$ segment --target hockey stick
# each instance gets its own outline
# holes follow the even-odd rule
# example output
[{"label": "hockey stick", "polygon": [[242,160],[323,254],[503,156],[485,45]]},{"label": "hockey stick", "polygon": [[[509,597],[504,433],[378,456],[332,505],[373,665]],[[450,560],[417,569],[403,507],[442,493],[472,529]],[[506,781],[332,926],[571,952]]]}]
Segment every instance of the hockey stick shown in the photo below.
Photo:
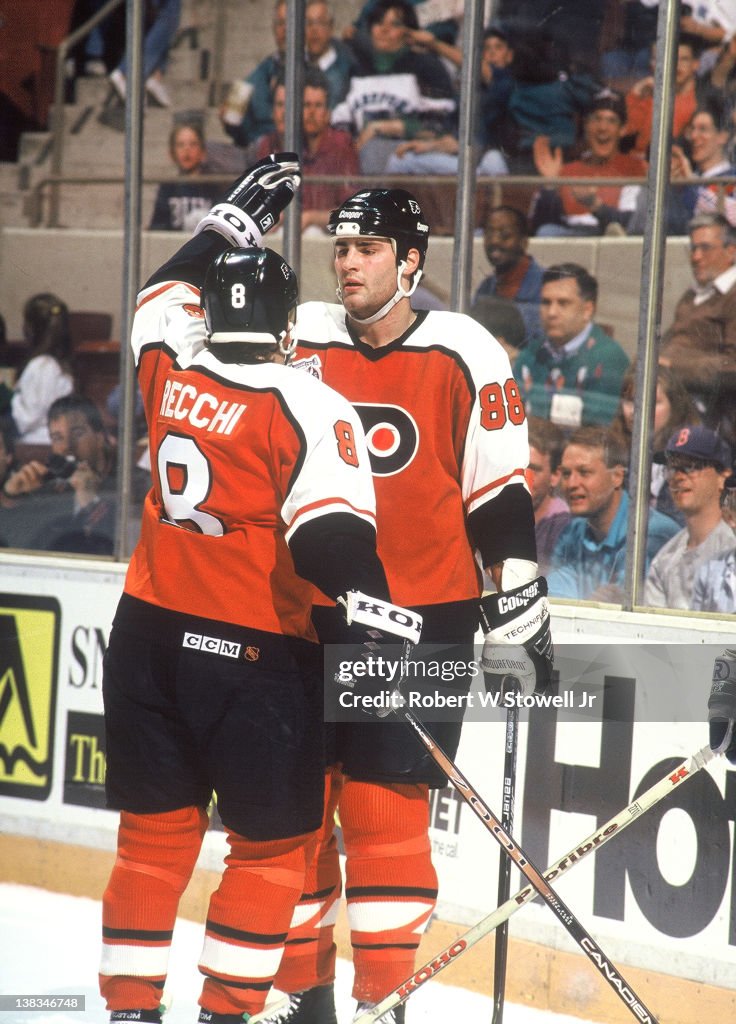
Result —
[{"label": "hockey stick", "polygon": [[[409,998],[419,987],[433,979],[456,959],[464,954],[538,895],[532,886],[526,886],[493,911],[451,944],[438,953],[373,1007],[354,1020],[354,1024],[374,1024],[386,1013]],[[545,870],[547,882],[561,877],[578,862],[597,850],[662,800],[672,791],[703,768],[715,755],[709,746],[705,746],[656,783],[635,800]]]},{"label": "hockey stick", "polygon": [[[515,700],[507,708],[505,741],[504,772],[502,800],[502,825],[507,833],[513,833],[513,827],[519,715],[519,706]],[[494,979],[493,983],[494,1001],[492,1024],[502,1024],[503,1020],[508,947],[508,922],[504,921],[498,928],[495,940],[494,955]],[[497,900],[499,906],[506,902],[510,895],[511,861],[501,850],[499,854],[499,868]],[[512,675],[504,678],[502,692],[519,693],[520,689],[518,680]]]}]

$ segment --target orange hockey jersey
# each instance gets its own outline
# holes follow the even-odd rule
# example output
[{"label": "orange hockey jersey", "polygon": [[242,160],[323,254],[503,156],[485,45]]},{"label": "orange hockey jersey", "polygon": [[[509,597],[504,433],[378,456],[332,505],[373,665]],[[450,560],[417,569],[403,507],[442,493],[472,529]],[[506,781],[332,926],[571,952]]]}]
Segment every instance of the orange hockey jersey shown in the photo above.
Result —
[{"label": "orange hockey jersey", "polygon": [[[295,367],[309,371],[349,399],[362,421],[370,454],[377,500],[378,552],[385,568],[393,600],[403,605],[418,606],[468,600],[481,594],[480,575],[474,549],[494,552],[493,558],[535,557],[533,517],[525,476],[529,454],[525,410],[505,351],[485,329],[468,316],[447,312],[418,312],[416,321],[400,339],[377,350],[353,339],[347,329],[343,306],[311,301],[298,307],[296,331],[298,346]],[[519,517],[503,512],[511,507],[501,499],[512,488],[524,514]]]},{"label": "orange hockey jersey", "polygon": [[204,345],[204,330],[197,288],[180,280],[155,284],[141,291],[131,339],[149,427],[153,485],[145,501],[140,539],[130,562],[124,591],[140,600],[180,612],[292,636],[314,638],[309,616],[312,586],[296,574],[288,544],[305,525],[338,511],[375,528],[375,500],[364,436],[359,419],[348,402],[325,385],[287,367],[270,363],[251,365],[221,363]]}]

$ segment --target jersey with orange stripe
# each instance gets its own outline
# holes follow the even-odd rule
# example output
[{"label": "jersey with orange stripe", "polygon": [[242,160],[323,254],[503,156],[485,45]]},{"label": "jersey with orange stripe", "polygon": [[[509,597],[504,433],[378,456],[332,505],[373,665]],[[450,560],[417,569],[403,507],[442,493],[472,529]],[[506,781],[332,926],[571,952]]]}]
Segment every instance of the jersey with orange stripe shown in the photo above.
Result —
[{"label": "jersey with orange stripe", "polygon": [[291,636],[315,638],[309,619],[311,587],[295,570],[294,549],[304,533],[319,546],[329,532],[324,522],[339,522],[345,534],[374,543],[375,503],[367,450],[359,419],[349,403],[325,385],[282,365],[222,363],[207,349],[197,287],[183,280],[157,281],[141,292],[132,332],[132,345],[149,427],[153,485],[145,501],[140,539],[130,563],[124,590],[133,597],[173,610]]},{"label": "jersey with orange stripe", "polygon": [[295,366],[310,371],[350,400],[362,420],[369,448],[377,499],[379,554],[386,570],[393,599],[404,605],[419,606],[471,600],[480,594],[480,575],[473,551],[477,548],[486,567],[510,557],[536,559],[533,516],[525,475],[529,452],[524,407],[505,351],[485,329],[468,316],[447,312],[420,312],[405,334],[389,345],[373,350],[348,331],[343,306],[311,301],[298,307],[296,332],[298,344]]}]

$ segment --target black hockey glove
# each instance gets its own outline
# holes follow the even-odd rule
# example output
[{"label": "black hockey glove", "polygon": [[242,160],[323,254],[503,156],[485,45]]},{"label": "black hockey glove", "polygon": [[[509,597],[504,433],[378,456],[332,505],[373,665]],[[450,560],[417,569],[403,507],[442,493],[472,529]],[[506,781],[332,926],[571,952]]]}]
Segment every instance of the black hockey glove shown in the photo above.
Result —
[{"label": "black hockey glove", "polygon": [[272,154],[258,162],[234,183],[220,202],[215,204],[195,228],[195,235],[204,230],[215,230],[237,247],[260,247],[264,236],[278,221],[281,214],[291,201],[301,181],[301,175],[298,154],[286,152]]},{"label": "black hockey glove", "polygon": [[423,618],[416,613],[385,601],[372,598],[358,591],[349,591],[347,595],[337,598],[337,605],[341,608],[357,646],[349,664],[343,663],[335,676],[335,683],[351,690],[354,695],[354,705],[369,714],[384,718],[403,703],[399,690],[403,670],[412,649],[419,642]]},{"label": "black hockey glove", "polygon": [[550,626],[546,579],[540,576],[528,583],[509,591],[484,596],[481,600],[481,624],[485,637],[480,665],[484,673],[486,688],[491,692],[500,692],[507,676],[516,677],[522,694],[543,693],[551,682],[554,657]]},{"label": "black hockey glove", "polygon": [[724,753],[731,763],[736,764],[736,649],[726,649],[723,654],[715,658],[712,685],[708,703],[709,739],[710,745],[715,753]]}]

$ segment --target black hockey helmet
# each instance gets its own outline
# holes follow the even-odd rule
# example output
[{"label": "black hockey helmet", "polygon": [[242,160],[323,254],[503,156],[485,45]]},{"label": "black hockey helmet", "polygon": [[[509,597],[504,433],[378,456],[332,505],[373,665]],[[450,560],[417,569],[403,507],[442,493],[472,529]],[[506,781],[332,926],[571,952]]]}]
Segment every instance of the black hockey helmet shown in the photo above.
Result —
[{"label": "black hockey helmet", "polygon": [[420,205],[408,191],[401,189],[372,189],[357,192],[329,215],[328,230],[334,236],[376,236],[391,239],[395,242],[397,261],[405,260],[409,249],[414,248],[420,252],[419,270],[423,267],[429,239],[429,225],[424,221]]},{"label": "black hockey helmet", "polygon": [[268,248],[232,248],[216,257],[207,270],[201,294],[208,344],[240,342],[261,345],[275,344],[286,354],[282,342],[295,322],[295,312],[298,299],[298,285],[295,273],[282,257]]}]

